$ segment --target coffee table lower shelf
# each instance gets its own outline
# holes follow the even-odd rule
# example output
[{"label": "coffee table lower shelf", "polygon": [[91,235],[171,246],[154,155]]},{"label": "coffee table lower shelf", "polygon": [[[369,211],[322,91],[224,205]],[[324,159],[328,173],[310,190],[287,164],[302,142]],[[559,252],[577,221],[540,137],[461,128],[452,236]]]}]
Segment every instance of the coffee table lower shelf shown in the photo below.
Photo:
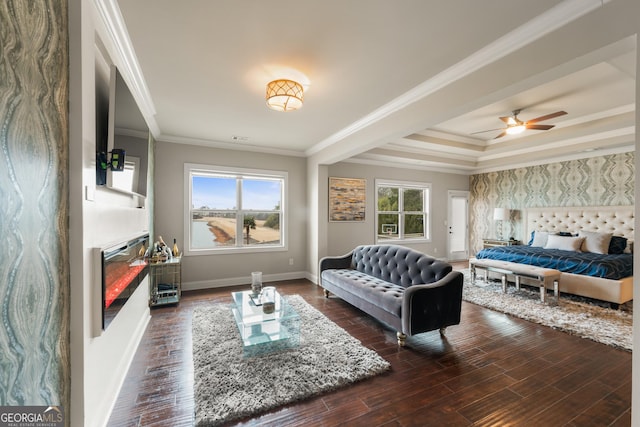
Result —
[{"label": "coffee table lower shelf", "polygon": [[298,315],[285,299],[276,293],[276,308],[274,312],[269,314],[263,313],[262,307],[255,304],[251,297],[251,290],[241,292],[233,292],[232,294],[235,305],[232,310],[242,340],[244,357],[252,357],[285,350],[299,345],[300,320]]}]

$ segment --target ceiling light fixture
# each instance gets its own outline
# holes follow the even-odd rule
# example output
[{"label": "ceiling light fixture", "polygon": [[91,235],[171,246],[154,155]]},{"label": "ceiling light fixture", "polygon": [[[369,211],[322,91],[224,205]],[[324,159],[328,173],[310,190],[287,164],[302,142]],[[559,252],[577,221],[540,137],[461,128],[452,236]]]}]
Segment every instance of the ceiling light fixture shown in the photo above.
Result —
[{"label": "ceiling light fixture", "polygon": [[266,89],[266,101],[269,108],[279,111],[293,111],[302,107],[303,103],[303,88],[301,84],[292,80],[284,79],[280,79],[269,82]]},{"label": "ceiling light fixture", "polygon": [[518,124],[520,125],[512,126],[511,126],[506,129],[506,133],[510,135],[514,135],[522,133],[526,128],[527,127],[523,124]]}]

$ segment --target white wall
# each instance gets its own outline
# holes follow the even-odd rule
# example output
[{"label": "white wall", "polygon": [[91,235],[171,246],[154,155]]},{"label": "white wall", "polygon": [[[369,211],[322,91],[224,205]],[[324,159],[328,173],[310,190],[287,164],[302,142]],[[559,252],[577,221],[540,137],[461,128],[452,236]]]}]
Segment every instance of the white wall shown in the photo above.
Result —
[{"label": "white wall", "polygon": [[328,222],[328,210],[327,206],[328,188],[328,166],[318,164],[312,156],[307,161],[307,201],[309,208],[309,224],[307,238],[307,243],[309,250],[306,262],[308,274],[308,279],[317,284],[318,264],[318,260],[327,254]]},{"label": "white wall", "polygon": [[96,141],[95,118],[96,68],[96,38],[102,37],[106,47],[110,47],[107,35],[99,20],[93,2],[71,0],[69,5],[70,43],[70,148],[69,152],[70,182],[70,226],[71,308],[71,406],[70,417],[71,425],[94,426],[105,425],[140,339],[149,319],[148,289],[143,282],[104,333],[95,337],[97,313],[101,303],[101,284],[96,278],[97,271],[94,256],[94,249],[138,235],[149,229],[149,211],[137,208],[139,202],[132,197],[110,192],[95,186],[95,163]]},{"label": "white wall", "polygon": [[[306,276],[308,214],[306,192],[306,162],[305,158],[211,148],[201,146],[161,142],[156,144],[155,183],[155,240],[159,234],[168,242],[176,238],[180,247],[184,246],[185,239],[183,233],[185,197],[184,190],[184,163],[190,163],[282,171],[288,172],[287,210],[288,220],[288,247],[285,251],[205,255],[185,255],[182,262],[183,290],[242,284],[249,284],[251,271],[263,271],[263,281],[294,279]],[[293,257],[293,265],[288,264]]]},{"label": "white wall", "polygon": [[[339,177],[362,178],[366,179],[366,203],[365,222],[328,222],[328,238],[327,255],[337,255],[346,253],[359,244],[375,244],[375,179],[388,179],[431,183],[431,216],[432,238],[430,243],[409,244],[405,245],[438,258],[445,258],[447,245],[447,229],[445,223],[447,219],[448,190],[459,190],[468,191],[470,178],[466,175],[376,166],[342,162],[328,167],[329,177]],[[328,211],[328,201],[326,197],[321,202],[320,210]],[[328,182],[320,183],[328,187]]]}]

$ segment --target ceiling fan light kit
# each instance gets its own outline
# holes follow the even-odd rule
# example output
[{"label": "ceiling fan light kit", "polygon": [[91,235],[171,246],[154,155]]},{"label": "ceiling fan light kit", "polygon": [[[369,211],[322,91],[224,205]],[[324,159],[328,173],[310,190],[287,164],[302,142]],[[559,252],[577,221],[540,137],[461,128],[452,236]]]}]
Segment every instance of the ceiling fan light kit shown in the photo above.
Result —
[{"label": "ceiling fan light kit", "polygon": [[292,80],[284,79],[278,79],[268,83],[266,89],[266,100],[267,104],[271,109],[284,112],[297,110],[303,106],[303,88],[301,84]]},{"label": "ceiling fan light kit", "polygon": [[518,114],[523,110],[519,109],[512,111],[512,115],[505,117],[498,117],[506,124],[507,128],[498,129],[494,129],[472,133],[474,134],[498,130],[503,131],[493,139],[497,139],[507,135],[514,135],[522,133],[525,130],[548,130],[554,127],[556,125],[541,125],[536,123],[568,114],[564,111],[559,111],[532,119],[527,121],[523,121],[518,118]]},{"label": "ceiling fan light kit", "polygon": [[510,135],[514,135],[522,133],[526,128],[527,127],[523,124],[519,124],[517,125],[511,126],[506,129],[506,133]]}]

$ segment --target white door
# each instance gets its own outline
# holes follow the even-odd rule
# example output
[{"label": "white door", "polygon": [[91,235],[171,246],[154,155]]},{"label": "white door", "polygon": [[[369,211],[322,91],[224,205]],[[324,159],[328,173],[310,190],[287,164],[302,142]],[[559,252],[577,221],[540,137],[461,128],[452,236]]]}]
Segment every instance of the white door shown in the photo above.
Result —
[{"label": "white door", "polygon": [[448,232],[447,253],[447,259],[450,261],[458,261],[468,259],[469,249],[468,218],[469,192],[465,191],[448,191],[448,217],[447,228]]}]

